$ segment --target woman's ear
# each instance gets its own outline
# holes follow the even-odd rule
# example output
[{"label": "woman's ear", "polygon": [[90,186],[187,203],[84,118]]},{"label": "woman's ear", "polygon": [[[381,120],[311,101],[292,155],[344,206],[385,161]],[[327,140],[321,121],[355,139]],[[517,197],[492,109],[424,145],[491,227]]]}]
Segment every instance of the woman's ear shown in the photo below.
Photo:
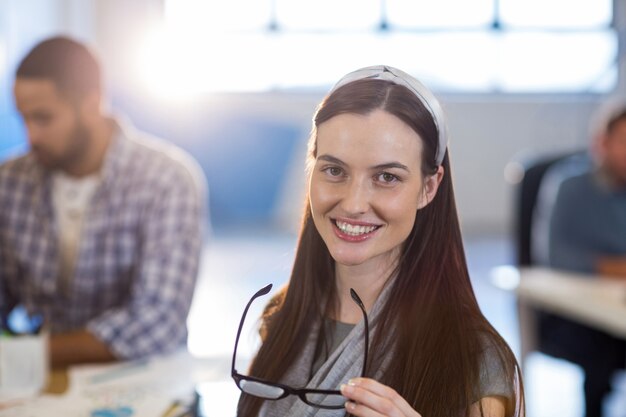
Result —
[{"label": "woman's ear", "polygon": [[439,186],[444,175],[444,169],[442,165],[439,165],[436,173],[429,176],[425,178],[422,190],[420,194],[420,200],[418,203],[418,209],[421,209],[430,203],[434,198],[437,192]]}]

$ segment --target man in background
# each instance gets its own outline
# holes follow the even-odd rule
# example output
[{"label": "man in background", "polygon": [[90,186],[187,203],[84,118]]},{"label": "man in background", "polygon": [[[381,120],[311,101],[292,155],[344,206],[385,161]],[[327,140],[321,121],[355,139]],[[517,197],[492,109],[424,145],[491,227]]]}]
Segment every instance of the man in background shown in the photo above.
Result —
[{"label": "man in background", "polygon": [[[611,107],[594,141],[595,166],[583,173],[564,180],[558,190],[550,221],[549,244],[549,263],[552,268],[597,275],[626,278],[626,107]],[[585,374],[584,384],[586,417],[598,417],[602,415],[603,399],[611,390],[611,380],[615,370],[626,368],[626,342],[603,332],[556,316],[543,314],[540,319],[540,348],[545,353],[581,365]]]},{"label": "man in background", "polygon": [[25,123],[31,152],[0,165],[0,309],[5,317],[14,306],[21,305],[32,315],[41,315],[50,334],[50,359],[53,366],[136,358],[174,350],[184,345],[187,337],[186,320],[193,294],[203,240],[205,181],[196,162],[179,148],[135,130],[128,124],[104,114],[102,109],[101,70],[96,58],[85,45],[66,37],[55,37],[37,44],[18,65],[14,87],[15,104]]},{"label": "man in background", "polygon": [[550,265],[556,268],[588,273],[626,277],[626,106],[611,111],[604,127],[594,139],[596,164],[591,170],[575,176],[564,181],[559,189],[551,217],[549,248]]}]

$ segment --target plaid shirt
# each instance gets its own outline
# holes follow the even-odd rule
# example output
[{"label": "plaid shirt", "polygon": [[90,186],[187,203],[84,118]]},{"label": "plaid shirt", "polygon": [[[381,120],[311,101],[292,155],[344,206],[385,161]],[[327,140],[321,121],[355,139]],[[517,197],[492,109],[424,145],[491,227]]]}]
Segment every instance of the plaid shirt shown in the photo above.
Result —
[{"label": "plaid shirt", "polygon": [[120,358],[133,358],[172,350],[184,344],[187,336],[186,320],[193,294],[203,240],[203,224],[205,217],[205,180],[196,162],[178,148],[130,129],[119,128],[108,149],[101,174],[102,180],[92,200],[84,221],[74,272],[68,287],[64,289],[59,280],[58,240],[51,197],[51,176],[39,166],[30,154],[9,161],[0,166],[0,310],[5,311],[22,302],[30,313],[42,313],[52,333],[85,328],[109,346],[112,352]]}]

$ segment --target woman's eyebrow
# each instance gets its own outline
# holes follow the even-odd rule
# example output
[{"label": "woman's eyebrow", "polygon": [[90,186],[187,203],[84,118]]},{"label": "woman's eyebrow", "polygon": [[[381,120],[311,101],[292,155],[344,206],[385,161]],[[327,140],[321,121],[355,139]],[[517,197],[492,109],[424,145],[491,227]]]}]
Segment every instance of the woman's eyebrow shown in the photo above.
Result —
[{"label": "woman's eyebrow", "polygon": [[390,163],[385,163],[377,165],[372,167],[372,169],[380,170],[380,169],[384,170],[385,169],[395,168],[404,170],[410,173],[410,169],[405,165],[401,163],[397,162],[388,162]]},{"label": "woman's eyebrow", "polygon": [[[372,170],[381,170],[395,168],[404,170],[410,173],[410,169],[405,165],[399,162],[387,162],[389,163],[378,164],[369,168]],[[346,166],[346,163],[340,159],[331,155],[324,154],[317,157],[318,160],[322,160],[336,164],[342,166]]]},{"label": "woman's eyebrow", "polygon": [[343,161],[338,158],[335,157],[327,154],[324,154],[317,157],[318,160],[322,160],[344,166],[346,165]]}]

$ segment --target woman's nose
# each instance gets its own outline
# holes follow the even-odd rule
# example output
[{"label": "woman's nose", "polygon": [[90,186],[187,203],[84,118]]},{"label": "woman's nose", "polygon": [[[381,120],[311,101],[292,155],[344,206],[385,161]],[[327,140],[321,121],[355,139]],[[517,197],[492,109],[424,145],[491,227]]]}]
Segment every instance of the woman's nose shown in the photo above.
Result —
[{"label": "woman's nose", "polygon": [[346,185],[345,192],[342,199],[342,209],[348,214],[358,214],[368,212],[370,201],[370,191],[368,186],[363,181],[353,180]]}]

